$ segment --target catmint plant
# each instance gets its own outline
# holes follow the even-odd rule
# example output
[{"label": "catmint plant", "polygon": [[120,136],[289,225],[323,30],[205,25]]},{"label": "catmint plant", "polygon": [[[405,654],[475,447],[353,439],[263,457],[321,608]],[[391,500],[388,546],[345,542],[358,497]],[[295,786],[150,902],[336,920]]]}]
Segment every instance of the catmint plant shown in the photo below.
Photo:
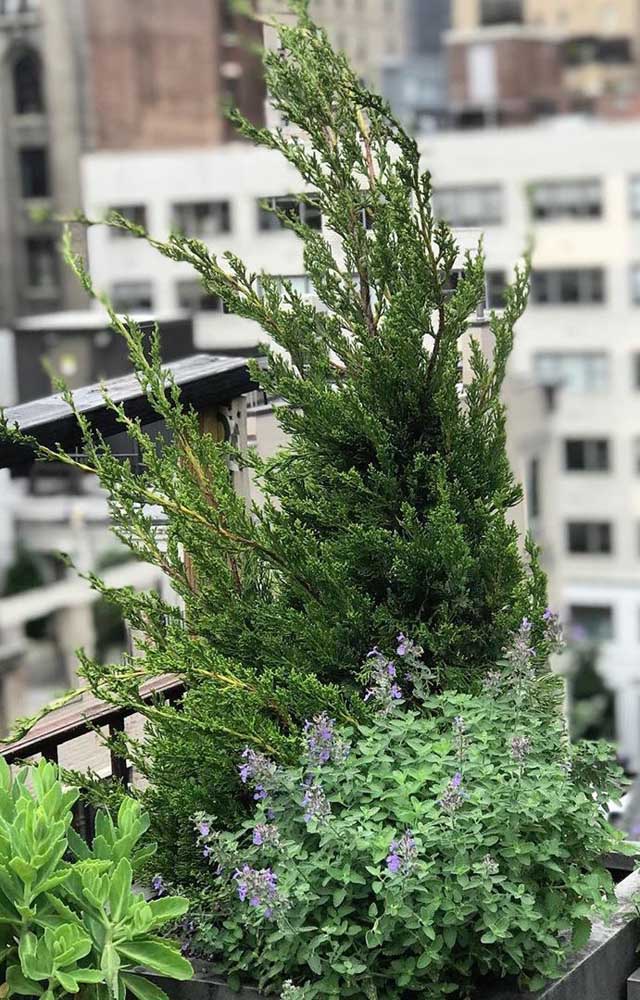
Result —
[{"label": "catmint plant", "polygon": [[256,869],[246,864],[235,872],[234,879],[237,884],[238,899],[242,902],[247,902],[249,906],[255,909],[267,919],[273,918],[275,907],[282,903],[278,891],[278,876],[271,868]]},{"label": "catmint plant", "polygon": [[[346,731],[317,718],[307,730],[315,767],[310,771],[307,741],[295,767],[282,767],[276,796],[277,824],[268,819],[269,800],[256,802],[255,814],[235,836],[229,835],[239,861],[211,880],[216,903],[208,936],[209,958],[273,992],[300,989],[308,1000],[346,996],[403,1000],[410,993],[432,1000],[469,991],[477,975],[519,975],[523,985],[534,989],[561,969],[571,938],[583,940],[586,911],[607,912],[615,897],[612,880],[598,861],[601,854],[622,844],[622,836],[610,827],[593,791],[595,774],[600,769],[599,794],[614,797],[617,772],[601,748],[569,747],[561,718],[554,723],[532,702],[527,711],[527,736],[515,724],[520,707],[506,689],[501,695],[443,693],[430,696],[422,713],[412,708],[375,714],[367,723]],[[339,736],[352,744],[344,760],[324,751]],[[306,927],[331,929],[331,934],[294,932]],[[560,770],[568,758],[577,763],[570,775]],[[514,803],[514,771],[518,774],[517,798],[526,808]],[[566,843],[571,843],[572,865],[566,865]],[[455,773],[451,763],[462,757],[462,766]],[[554,895],[554,909],[548,907],[550,886]]]},{"label": "catmint plant", "polygon": [[326,711],[314,717],[312,721],[306,720],[303,731],[306,757],[311,770],[321,766],[331,760],[336,761],[345,760],[350,750],[350,743],[342,738],[335,730],[335,719],[330,719]]},{"label": "catmint plant", "polygon": [[252,840],[254,845],[258,846],[279,848],[280,844],[280,837],[278,828],[275,824],[263,823],[259,823],[254,827]]},{"label": "catmint plant", "polygon": [[403,701],[403,693],[398,682],[398,674],[395,662],[384,655],[378,648],[374,647],[368,654],[367,678],[368,686],[364,694],[364,700],[373,702],[380,714],[388,714]]},{"label": "catmint plant", "polygon": [[389,847],[389,853],[386,859],[386,866],[389,872],[393,875],[401,874],[405,876],[410,874],[414,871],[417,860],[417,847],[415,839],[410,831],[406,831],[398,840],[392,840]]},{"label": "catmint plant", "polygon": [[251,784],[254,789],[254,800],[265,800],[274,787],[277,779],[277,765],[263,753],[258,752],[247,746],[242,753],[242,762],[238,766],[240,779],[243,784]]},{"label": "catmint plant", "polygon": [[404,677],[411,683],[413,696],[420,701],[424,701],[428,697],[434,678],[434,673],[424,662],[424,651],[422,647],[414,642],[402,632],[397,637],[396,653],[402,660]]},{"label": "catmint plant", "polygon": [[331,814],[331,806],[322,787],[315,779],[307,777],[303,786],[304,792],[303,799],[304,815],[304,819],[307,824],[315,822],[321,825],[325,823]]},{"label": "catmint plant", "polygon": [[440,807],[447,815],[452,816],[463,806],[466,795],[466,792],[462,784],[462,776],[461,772],[456,772],[446,788],[439,802]]}]

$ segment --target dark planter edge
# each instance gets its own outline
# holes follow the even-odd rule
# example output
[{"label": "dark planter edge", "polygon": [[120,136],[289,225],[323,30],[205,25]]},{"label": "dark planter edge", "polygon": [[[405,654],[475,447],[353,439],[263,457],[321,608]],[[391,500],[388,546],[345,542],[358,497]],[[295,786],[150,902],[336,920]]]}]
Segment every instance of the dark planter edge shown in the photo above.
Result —
[{"label": "dark planter edge", "polygon": [[[615,887],[619,907],[609,922],[595,921],[590,939],[585,948],[572,956],[562,976],[539,992],[523,993],[500,985],[486,986],[478,996],[478,1000],[625,1000],[627,980],[638,967],[640,960],[637,949],[640,938],[640,919],[632,917],[635,899],[640,899],[640,870],[629,875]],[[237,992],[230,990],[221,975],[208,963],[194,962],[195,975],[193,980],[182,983],[147,974],[149,978],[167,992],[171,1000],[268,1000],[253,987],[246,987]]]}]

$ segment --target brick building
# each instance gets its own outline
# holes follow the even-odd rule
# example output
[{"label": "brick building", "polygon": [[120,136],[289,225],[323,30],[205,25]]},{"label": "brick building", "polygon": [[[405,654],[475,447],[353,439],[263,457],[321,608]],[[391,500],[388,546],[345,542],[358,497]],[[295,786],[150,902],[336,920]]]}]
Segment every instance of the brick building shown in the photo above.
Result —
[{"label": "brick building", "polygon": [[88,86],[94,112],[91,145],[98,149],[143,149],[216,145],[230,137],[229,124],[224,116],[225,105],[233,103],[251,120],[261,124],[264,112],[264,90],[259,59],[254,46],[261,41],[261,25],[234,14],[230,0],[191,0],[183,5],[170,0],[87,0],[88,57],[87,62]]}]

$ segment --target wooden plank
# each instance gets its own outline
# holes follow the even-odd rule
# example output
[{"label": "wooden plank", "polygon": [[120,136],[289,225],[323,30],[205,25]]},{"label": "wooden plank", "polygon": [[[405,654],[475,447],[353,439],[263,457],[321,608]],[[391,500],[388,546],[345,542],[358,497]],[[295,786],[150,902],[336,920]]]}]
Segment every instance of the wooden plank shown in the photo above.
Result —
[{"label": "wooden plank", "polygon": [[[166,365],[165,370],[170,373],[181,390],[181,400],[198,411],[254,390],[258,386],[249,374],[246,359],[239,357],[225,357],[206,355],[195,355]],[[74,404],[78,411],[86,415],[94,429],[107,436],[121,432],[122,428],[115,415],[104,403],[103,388],[113,401],[122,404],[128,416],[138,418],[145,424],[159,419],[133,373],[104,382],[82,387],[73,392]],[[60,444],[65,450],[70,451],[82,443],[73,411],[58,393],[51,396],[11,407],[5,411],[8,422],[34,437],[43,445],[50,447]],[[27,463],[33,459],[31,449],[0,440],[0,468],[11,467]]]},{"label": "wooden plank", "polygon": [[[59,746],[91,731],[96,726],[110,725],[119,719],[137,713],[137,708],[126,709],[104,702],[92,696],[83,697],[79,695],[77,700],[40,720],[24,738],[0,748],[0,753],[9,764],[43,752],[44,747]],[[161,694],[170,699],[177,697],[184,687],[183,682],[172,674],[168,674],[145,683],[140,688],[140,697],[149,702],[154,696]]]}]

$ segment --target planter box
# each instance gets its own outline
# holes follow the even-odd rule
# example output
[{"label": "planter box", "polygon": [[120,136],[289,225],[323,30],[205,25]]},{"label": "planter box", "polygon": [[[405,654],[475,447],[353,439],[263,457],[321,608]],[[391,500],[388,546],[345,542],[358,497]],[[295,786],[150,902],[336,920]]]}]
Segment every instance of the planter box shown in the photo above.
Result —
[{"label": "planter box", "polygon": [[[627,1000],[627,982],[638,967],[639,959],[637,950],[640,937],[640,920],[630,917],[634,911],[634,899],[640,896],[640,871],[628,876],[617,885],[616,892],[620,906],[609,923],[595,922],[590,940],[584,949],[572,956],[562,977],[536,993],[523,993],[505,983],[484,984],[477,994],[477,1000]],[[203,963],[194,963],[196,970],[195,978],[191,982],[177,983],[149,976],[168,993],[172,1000],[268,1000],[255,989],[245,988],[239,993],[232,992],[213,968]],[[640,972],[637,976],[637,993],[631,992],[633,985],[629,985],[629,1000],[640,1000]]]}]

